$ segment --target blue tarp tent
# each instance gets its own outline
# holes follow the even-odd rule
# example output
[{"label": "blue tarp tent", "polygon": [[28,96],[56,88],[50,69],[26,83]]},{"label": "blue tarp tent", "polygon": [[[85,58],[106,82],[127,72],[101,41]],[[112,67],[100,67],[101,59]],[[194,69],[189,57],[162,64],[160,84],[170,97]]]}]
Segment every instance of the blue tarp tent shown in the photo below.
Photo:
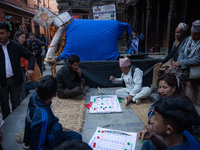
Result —
[{"label": "blue tarp tent", "polygon": [[118,46],[118,40],[126,28],[128,29],[128,34],[132,37],[131,29],[130,24],[117,21],[118,20],[92,20],[78,19],[74,19],[71,24],[66,27],[66,41],[65,46],[63,52],[60,56],[66,59],[71,55],[74,54],[78,56],[79,56],[81,61],[85,61],[106,60],[115,60],[119,57]]}]

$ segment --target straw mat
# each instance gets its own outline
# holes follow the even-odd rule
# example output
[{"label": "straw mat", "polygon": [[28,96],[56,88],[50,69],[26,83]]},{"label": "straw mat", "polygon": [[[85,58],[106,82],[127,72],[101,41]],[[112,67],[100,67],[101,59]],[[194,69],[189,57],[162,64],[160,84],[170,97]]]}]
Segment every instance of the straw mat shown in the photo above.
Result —
[{"label": "straw mat", "polygon": [[[61,99],[57,97],[55,97],[52,102],[52,106],[51,104],[52,110],[55,116],[59,118],[59,121],[62,125],[62,127],[75,131],[80,133],[81,132],[84,121],[85,109],[85,99],[81,100],[69,99]],[[22,143],[23,141],[24,131],[20,132],[22,133],[17,134],[16,141]]]},{"label": "straw mat", "polygon": [[148,123],[148,111],[150,107],[153,103],[154,102],[149,101],[151,100],[145,99],[138,105],[134,104],[136,103],[131,103],[127,105],[129,106],[125,106],[125,100],[123,100],[123,104],[125,108],[131,108],[133,111],[138,117],[145,125]]}]

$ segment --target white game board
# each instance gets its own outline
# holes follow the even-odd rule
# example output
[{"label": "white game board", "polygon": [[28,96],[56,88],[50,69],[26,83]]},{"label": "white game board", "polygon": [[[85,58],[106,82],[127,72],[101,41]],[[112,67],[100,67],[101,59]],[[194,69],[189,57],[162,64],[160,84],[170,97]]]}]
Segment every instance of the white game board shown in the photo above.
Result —
[{"label": "white game board", "polygon": [[89,142],[88,144],[94,149],[92,150],[98,150],[102,149],[107,150],[135,150],[136,145],[136,141],[137,133],[131,132],[125,132],[117,130],[113,130],[104,128],[97,127],[97,128],[93,136]]},{"label": "white game board", "polygon": [[122,112],[118,99],[116,95],[99,95],[97,96],[91,96],[90,101],[91,103],[92,101],[92,106],[90,108],[90,113],[105,113],[118,112]]}]

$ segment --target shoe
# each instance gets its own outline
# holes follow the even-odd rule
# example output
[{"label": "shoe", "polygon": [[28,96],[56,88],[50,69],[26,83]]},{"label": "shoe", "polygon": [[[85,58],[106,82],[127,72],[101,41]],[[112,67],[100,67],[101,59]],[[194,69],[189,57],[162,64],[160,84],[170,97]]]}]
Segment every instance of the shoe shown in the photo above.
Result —
[{"label": "shoe", "polygon": [[138,106],[141,102],[141,100],[139,99],[138,100],[137,98],[136,103]]},{"label": "shoe", "polygon": [[74,99],[81,100],[84,98],[84,94],[79,95],[72,98]]},{"label": "shoe", "polygon": [[127,100],[129,99],[128,98],[125,98],[125,104],[126,106],[131,102]]},{"label": "shoe", "polygon": [[30,146],[28,144],[24,143],[23,144],[23,148],[26,150],[30,150]]},{"label": "shoe", "polygon": [[149,100],[153,102],[154,102],[159,98],[159,94],[157,93],[153,93],[149,96]]},{"label": "shoe", "polygon": [[87,93],[89,89],[89,86],[85,86],[84,89],[84,93]]}]

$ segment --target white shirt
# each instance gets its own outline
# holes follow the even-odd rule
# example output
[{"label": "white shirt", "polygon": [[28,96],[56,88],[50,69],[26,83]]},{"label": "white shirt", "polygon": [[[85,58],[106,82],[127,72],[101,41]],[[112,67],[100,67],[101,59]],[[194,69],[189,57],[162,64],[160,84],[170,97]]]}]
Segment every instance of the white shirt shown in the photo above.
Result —
[{"label": "white shirt", "polygon": [[8,78],[12,76],[13,76],[13,71],[12,66],[10,60],[9,53],[8,55],[7,45],[9,44],[9,40],[8,43],[6,45],[2,45],[0,42],[0,44],[2,47],[4,53],[5,59],[5,67],[6,71],[5,69],[6,73],[6,78]]},{"label": "white shirt", "polygon": [[129,70],[128,74],[124,74],[123,72],[121,78],[115,78],[115,82],[113,82],[117,84],[120,83],[124,80],[125,84],[127,89],[130,89],[130,95],[135,96],[135,94],[136,94],[141,91],[142,86],[143,72],[143,71],[138,68],[136,68],[134,73],[132,78],[132,68],[130,68],[130,72]]}]

